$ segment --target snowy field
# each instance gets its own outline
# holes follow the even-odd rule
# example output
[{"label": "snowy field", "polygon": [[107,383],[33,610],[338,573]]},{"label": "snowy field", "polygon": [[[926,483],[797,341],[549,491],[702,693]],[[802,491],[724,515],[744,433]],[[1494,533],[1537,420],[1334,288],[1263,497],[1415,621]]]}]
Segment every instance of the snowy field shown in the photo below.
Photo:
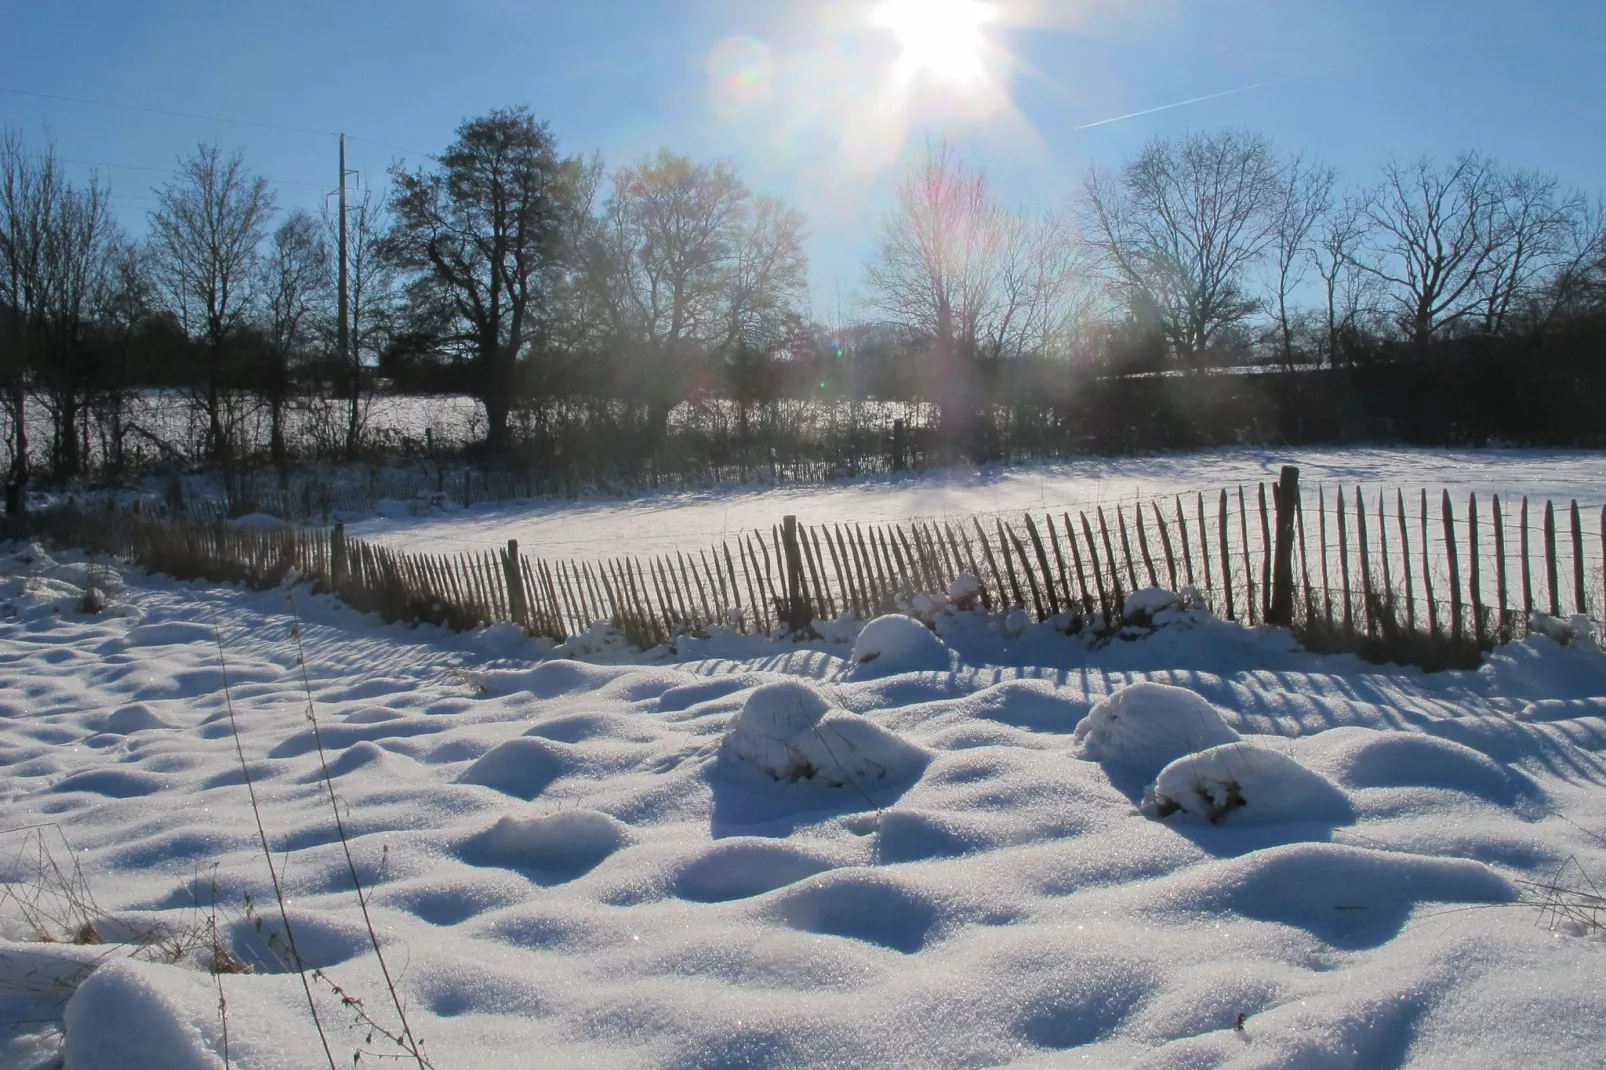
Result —
[{"label": "snowy field", "polygon": [[349,533],[407,549],[438,553],[493,548],[517,538],[524,552],[542,557],[592,560],[628,553],[642,556],[705,547],[743,530],[768,530],[789,513],[806,523],[841,520],[866,523],[989,513],[1017,516],[1025,511],[1059,510],[1275,481],[1284,463],[1300,465],[1303,485],[1363,485],[1371,498],[1379,489],[1450,490],[1461,506],[1469,493],[1577,499],[1597,513],[1606,500],[1606,453],[1503,449],[1479,450],[1360,448],[1277,451],[1232,450],[1121,458],[1091,458],[1049,465],[940,470],[906,477],[878,477],[825,485],[762,487],[717,487],[704,492],[669,493],[632,498],[490,503],[418,517],[402,503],[390,503],[389,517],[348,524]]},{"label": "snowy field", "polygon": [[[555,651],[501,627],[466,636],[388,626],[298,589],[309,684],[334,785],[386,958],[434,1066],[465,1067],[1557,1067],[1601,1066],[1606,1048],[1606,915],[1556,920],[1533,885],[1606,883],[1606,660],[1587,637],[1565,647],[1541,636],[1500,650],[1477,672],[1430,676],[1297,652],[1286,633],[1229,625],[1150,593],[1153,624],[1103,646],[975,613],[936,613],[934,634],[907,619],[828,627],[829,639],[804,647],[722,634],[633,657],[600,631]],[[65,1015],[65,1066],[174,1070],[324,1066],[300,981],[282,965],[283,932],[235,747],[244,752],[301,956],[326,972],[312,982],[335,1062],[396,1050],[354,1023],[327,983],[332,979],[383,1025],[396,1025],[329,812],[287,596],[122,574],[14,544],[0,549],[0,823],[9,894],[0,905],[0,1066],[52,1067],[63,1042],[48,1019]],[[1031,473],[812,491],[801,500],[931,512],[1029,505]],[[45,843],[60,866],[80,865],[102,945],[45,944],[17,896],[48,902],[51,881],[25,878]],[[1415,478],[1483,487],[1591,485],[1585,459],[1470,464],[1425,454]],[[1240,456],[1102,470],[1144,488],[1260,476],[1275,462]],[[255,972],[210,976],[210,945],[129,947],[133,934],[213,931],[226,952]],[[1083,492],[1070,466],[1041,473],[1056,497]],[[632,506],[579,506],[615,526]],[[101,613],[82,612],[89,585],[110,594]],[[1374,478],[1402,479],[1391,452]],[[232,721],[213,626],[226,652]],[[744,497],[689,508],[738,510]]]}]

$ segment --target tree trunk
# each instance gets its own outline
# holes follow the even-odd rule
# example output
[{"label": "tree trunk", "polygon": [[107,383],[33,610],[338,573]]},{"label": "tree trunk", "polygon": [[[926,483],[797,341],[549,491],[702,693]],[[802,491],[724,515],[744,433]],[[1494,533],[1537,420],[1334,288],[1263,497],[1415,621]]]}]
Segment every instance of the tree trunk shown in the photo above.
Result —
[{"label": "tree trunk", "polygon": [[26,393],[20,381],[12,386],[9,399],[12,409],[14,454],[6,490],[6,511],[9,516],[20,517],[26,514],[27,504],[27,486],[30,475],[28,452],[29,446],[26,423]]}]

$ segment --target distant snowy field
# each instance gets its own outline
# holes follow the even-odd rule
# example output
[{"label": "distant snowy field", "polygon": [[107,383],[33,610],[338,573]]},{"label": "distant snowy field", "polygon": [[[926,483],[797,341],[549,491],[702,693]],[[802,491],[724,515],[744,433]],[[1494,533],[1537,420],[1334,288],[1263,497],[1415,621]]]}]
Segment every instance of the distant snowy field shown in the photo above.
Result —
[{"label": "distant snowy field", "polygon": [[[1348,1067],[1598,1067],[1606,1050],[1606,943],[1598,929],[1549,925],[1528,882],[1606,880],[1606,658],[1587,641],[1566,648],[1540,637],[1500,650],[1481,671],[1430,676],[1297,652],[1287,635],[1162,608],[1153,631],[1097,649],[1039,626],[1005,639],[995,618],[945,615],[935,635],[904,619],[801,647],[722,634],[633,657],[599,634],[554,651],[501,627],[466,636],[385,626],[299,590],[309,677],[332,773],[389,964],[437,1067]],[[221,630],[239,732],[302,952],[383,1022],[394,1024],[326,806],[286,595],[93,573],[83,562],[11,544],[0,558],[0,856],[14,880],[33,825],[59,823],[107,920],[103,947],[36,943],[13,899],[0,904],[0,1065],[42,1070],[60,1049],[43,1019],[64,1009],[49,982],[100,964],[66,1001],[65,1066],[173,1070],[224,1066],[248,1070],[323,1065],[298,979],[277,968],[271,945],[279,926],[229,725],[213,623]],[[802,491],[794,502],[868,520],[861,505],[920,512],[1035,506],[1034,472]],[[1043,502],[1086,492],[1095,468],[1125,492],[1260,477],[1280,459],[1234,456],[1044,469]],[[1425,453],[1409,476],[1469,488],[1586,488],[1597,478],[1583,457],[1473,462]],[[214,979],[193,964],[132,961],[117,939],[155,924],[193,925],[214,903],[224,942],[258,972]],[[1406,479],[1393,453],[1345,455],[1341,472],[1306,454],[1306,478]],[[317,990],[338,1063],[360,1048],[383,1053],[321,984]],[[655,513],[615,504],[566,507],[620,533],[667,536]],[[717,510],[770,509],[739,494],[684,506],[710,518]],[[89,583],[111,592],[105,613],[79,612]]]},{"label": "distant snowy field", "polygon": [[596,559],[622,554],[646,555],[705,547],[741,530],[767,530],[789,513],[808,523],[839,520],[866,523],[975,514],[1074,509],[1158,495],[1185,494],[1276,480],[1283,464],[1299,464],[1305,485],[1364,485],[1373,497],[1378,489],[1449,489],[1462,506],[1468,493],[1544,496],[1598,507],[1606,502],[1606,453],[1501,449],[1477,450],[1360,448],[1276,451],[1230,450],[1120,458],[1088,458],[1050,465],[937,470],[916,476],[869,478],[835,484],[779,487],[718,487],[698,492],[647,494],[634,498],[490,503],[418,517],[402,503],[391,503],[390,517],[350,523],[349,532],[395,546],[436,553],[483,549],[518,539],[523,552],[549,558]]}]

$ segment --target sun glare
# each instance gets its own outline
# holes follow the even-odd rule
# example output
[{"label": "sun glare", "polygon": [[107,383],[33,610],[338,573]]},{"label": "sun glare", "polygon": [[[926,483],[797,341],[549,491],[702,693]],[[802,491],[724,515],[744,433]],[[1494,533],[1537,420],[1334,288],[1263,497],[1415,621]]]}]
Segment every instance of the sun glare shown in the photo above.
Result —
[{"label": "sun glare", "polygon": [[978,82],[987,73],[985,60],[988,42],[983,28],[998,15],[993,6],[980,0],[890,0],[875,11],[874,20],[893,34],[902,49],[896,70],[900,78],[907,80],[923,75],[947,82],[964,84]]}]

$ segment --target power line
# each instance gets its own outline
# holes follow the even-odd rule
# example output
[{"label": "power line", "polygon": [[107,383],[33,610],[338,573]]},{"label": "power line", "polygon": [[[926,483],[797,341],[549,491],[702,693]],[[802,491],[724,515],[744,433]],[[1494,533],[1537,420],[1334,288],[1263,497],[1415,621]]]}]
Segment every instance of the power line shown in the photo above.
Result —
[{"label": "power line", "polygon": [[[338,137],[339,133],[312,128],[157,108],[139,105],[109,102],[71,96],[0,86],[0,93],[85,105],[227,124],[231,124],[324,137]],[[431,155],[421,150],[409,149],[354,135],[347,135],[349,139],[406,154],[424,156]]]},{"label": "power line", "polygon": [[265,122],[224,117],[97,100],[0,86],[1,93],[93,106],[229,124],[234,124],[281,131],[319,136],[336,137],[336,133],[317,129]]},{"label": "power line", "polygon": [[[136,165],[87,160],[76,158],[31,153],[23,155],[27,158],[40,161],[54,160],[60,163],[68,163],[91,167],[142,171],[163,174],[180,175],[185,172],[170,168],[163,168],[145,165]],[[331,187],[326,183],[265,178],[270,185],[286,185],[301,186],[325,190]]]}]

